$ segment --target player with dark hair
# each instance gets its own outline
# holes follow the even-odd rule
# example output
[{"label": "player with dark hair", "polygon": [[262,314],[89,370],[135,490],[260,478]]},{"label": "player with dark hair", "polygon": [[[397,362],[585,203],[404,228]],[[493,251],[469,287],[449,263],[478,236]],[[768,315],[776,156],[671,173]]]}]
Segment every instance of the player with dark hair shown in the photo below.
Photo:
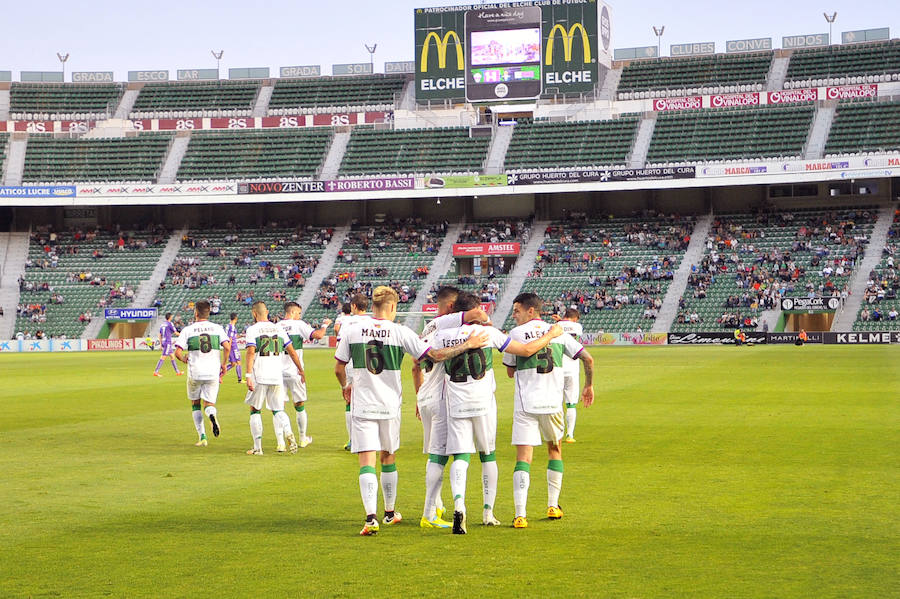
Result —
[{"label": "player with dark hair", "polygon": [[[580,371],[578,361],[567,356],[563,356],[564,384],[564,394],[566,429],[565,442],[570,443],[575,443],[574,432],[577,415],[576,409],[579,399]],[[583,333],[583,326],[579,323],[580,315],[576,308],[567,308],[562,319],[553,314],[553,319],[557,321],[564,331],[580,342],[580,338]]]},{"label": "player with dark hair", "polygon": [[231,312],[229,318],[229,322],[224,328],[227,335],[231,343],[231,348],[228,359],[228,363],[226,367],[226,372],[234,368],[236,371],[238,384],[242,382],[241,357],[238,348],[238,331],[237,327],[238,315],[236,312]]},{"label": "player with dark hair", "polygon": [[[352,296],[350,302],[347,302],[342,305],[342,312],[335,321],[334,328],[337,342],[340,342],[342,335],[341,331],[358,321],[361,316],[365,316],[369,306],[369,301],[367,296],[360,293]],[[351,407],[348,399],[345,408],[345,424],[348,436],[348,440],[343,449],[347,451],[351,451],[351,443],[350,439],[351,427]],[[351,372],[347,372],[348,380]]]},{"label": "player with dark hair", "polygon": [[160,327],[158,336],[161,348],[161,356],[152,375],[158,377],[164,376],[159,371],[165,360],[170,360],[177,376],[183,374],[179,369],[175,360],[174,352],[173,337],[177,332],[172,320],[172,312],[165,313],[165,322]]}]

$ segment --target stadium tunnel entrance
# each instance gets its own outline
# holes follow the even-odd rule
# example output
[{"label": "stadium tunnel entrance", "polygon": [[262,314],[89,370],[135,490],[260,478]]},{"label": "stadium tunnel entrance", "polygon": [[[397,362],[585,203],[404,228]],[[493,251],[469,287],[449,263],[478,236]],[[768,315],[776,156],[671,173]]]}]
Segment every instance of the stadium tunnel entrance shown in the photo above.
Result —
[{"label": "stadium tunnel entrance", "polygon": [[784,321],[784,325],[783,329],[778,329],[784,332],[798,332],[802,329],[811,332],[823,332],[830,331],[835,316],[835,312],[832,311],[828,312],[802,313],[786,313],[783,315]]}]

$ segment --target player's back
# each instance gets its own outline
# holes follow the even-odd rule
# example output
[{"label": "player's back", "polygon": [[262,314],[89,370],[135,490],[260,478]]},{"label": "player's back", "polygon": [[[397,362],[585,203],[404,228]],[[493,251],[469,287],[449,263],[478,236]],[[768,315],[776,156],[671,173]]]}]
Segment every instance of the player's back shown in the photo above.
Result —
[{"label": "player's back", "polygon": [[[581,335],[583,334],[583,327],[579,322],[563,319],[558,322],[563,331],[573,337],[575,340],[580,342]],[[564,370],[567,376],[578,375],[579,369],[578,361],[567,356],[563,356],[563,364]]]},{"label": "player's back", "polygon": [[[568,335],[562,335],[553,339],[544,349],[529,357],[516,356],[508,353],[504,355],[504,364],[515,368],[515,399],[516,409],[532,413],[555,413],[561,409],[563,388],[563,358],[566,353],[574,357],[583,347]],[[516,327],[509,332],[511,338],[522,343],[527,343],[544,335],[550,327],[548,323],[535,319]]]},{"label": "player's back", "polygon": [[282,385],[282,377],[283,365],[282,356],[285,351],[285,346],[290,342],[282,327],[268,321],[262,321],[249,326],[245,334],[247,346],[255,348],[253,374],[257,383]]},{"label": "player's back", "polygon": [[465,417],[467,411],[471,413],[480,412],[491,400],[496,387],[493,365],[493,349],[505,350],[510,340],[508,336],[494,327],[474,324],[468,324],[442,330],[435,334],[433,343],[436,348],[454,347],[464,344],[472,334],[488,333],[489,345],[482,348],[472,348],[444,362],[443,366],[450,409],[454,416]]},{"label": "player's back", "polygon": [[[291,344],[298,356],[303,366],[303,345],[305,341],[309,341],[313,330],[312,326],[302,320],[298,320],[282,319],[278,324],[284,331],[291,340]],[[296,368],[290,356],[285,353],[282,358],[284,371],[296,373]]]},{"label": "player's back", "polygon": [[213,380],[218,378],[221,363],[219,351],[222,342],[228,340],[224,330],[219,324],[204,320],[187,325],[183,330],[178,340],[177,345],[188,352],[189,378],[196,380]]}]

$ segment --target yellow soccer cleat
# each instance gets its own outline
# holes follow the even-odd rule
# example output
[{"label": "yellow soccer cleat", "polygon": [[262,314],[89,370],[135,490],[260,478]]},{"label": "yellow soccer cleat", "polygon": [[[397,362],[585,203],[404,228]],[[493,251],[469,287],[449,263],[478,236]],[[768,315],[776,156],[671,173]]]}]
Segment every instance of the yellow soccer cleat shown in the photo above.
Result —
[{"label": "yellow soccer cleat", "polygon": [[420,520],[420,528],[426,528],[446,529],[451,527],[451,523],[443,520],[438,515],[432,520],[428,520],[423,516]]},{"label": "yellow soccer cleat", "polygon": [[382,521],[385,525],[394,525],[399,524],[403,520],[402,516],[399,511],[394,511],[392,515],[390,515],[386,512],[384,517]]},{"label": "yellow soccer cleat", "polygon": [[300,440],[299,447],[301,448],[305,448],[311,444],[313,440],[311,437],[305,436]]},{"label": "yellow soccer cleat", "polygon": [[566,443],[576,443],[576,442],[575,438],[571,436],[567,436],[565,440]]},{"label": "yellow soccer cleat", "polygon": [[377,518],[373,518],[372,520],[367,520],[363,528],[360,532],[360,536],[372,536],[378,533],[379,527]]},{"label": "yellow soccer cleat", "polygon": [[563,518],[563,512],[559,506],[549,506],[547,510],[547,517],[550,519],[557,520]]},{"label": "yellow soccer cleat", "polygon": [[528,528],[528,523],[525,517],[516,517],[513,521],[513,528]]},{"label": "yellow soccer cleat", "polygon": [[291,432],[285,436],[288,447],[288,452],[291,454],[296,454],[298,450],[298,445],[294,436]]},{"label": "yellow soccer cleat", "polygon": [[261,449],[250,449],[246,451],[247,456],[248,455],[263,455],[263,450]]},{"label": "yellow soccer cleat", "polygon": [[204,447],[208,446],[208,442],[206,438],[198,440],[195,444],[196,447]]}]

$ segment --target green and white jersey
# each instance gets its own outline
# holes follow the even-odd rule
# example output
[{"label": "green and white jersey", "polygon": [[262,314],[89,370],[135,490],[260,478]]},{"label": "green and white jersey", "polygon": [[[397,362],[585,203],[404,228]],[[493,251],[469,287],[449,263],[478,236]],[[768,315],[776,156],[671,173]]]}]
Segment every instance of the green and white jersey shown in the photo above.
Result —
[{"label": "green and white jersey", "polygon": [[359,321],[360,318],[364,318],[368,317],[364,315],[344,314],[343,313],[337,317],[335,324],[338,331],[336,334],[337,338],[339,342],[345,332],[350,326]]},{"label": "green and white jersey", "polygon": [[191,380],[201,381],[218,380],[221,366],[220,350],[222,343],[230,341],[224,330],[219,324],[204,320],[195,322],[185,327],[175,342],[175,346],[188,352],[188,375]]},{"label": "green and white jersey", "polygon": [[[516,356],[508,353],[504,354],[503,362],[506,366],[515,367],[515,389],[514,410],[534,414],[550,414],[562,411],[564,382],[563,361],[564,356],[575,358],[585,349],[567,333],[553,339],[547,347],[528,358]],[[548,323],[536,319],[516,327],[510,333],[510,338],[523,343],[527,343],[544,335],[550,327]]]},{"label": "green and white jersey", "polygon": [[424,357],[431,348],[409,328],[391,321],[362,316],[342,337],[336,350],[335,359],[348,365],[347,370],[352,376],[351,412],[354,417],[370,419],[389,419],[399,417],[402,399],[401,368],[404,353],[408,353],[418,360]]},{"label": "green and white jersey", "polygon": [[493,406],[493,399],[496,386],[493,367],[493,347],[503,352],[510,342],[510,337],[494,327],[467,324],[456,328],[441,330],[434,336],[433,347],[440,349],[464,344],[472,333],[486,332],[489,337],[488,346],[481,348],[469,349],[443,363],[449,413],[452,418],[470,418],[485,415]]},{"label": "green and white jersey", "polygon": [[291,340],[281,326],[267,321],[252,324],[245,332],[246,343],[247,347],[255,347],[255,353],[253,371],[254,381],[259,384],[274,385],[283,385],[283,356],[286,347],[292,345]]},{"label": "green and white jersey", "polygon": [[[290,339],[292,346],[298,355],[301,365],[303,365],[303,343],[306,341],[311,341],[311,336],[314,330],[311,325],[301,320],[282,320],[277,324],[281,326]],[[284,353],[282,358],[283,362],[283,374],[292,376],[297,375],[297,369],[289,355]]]},{"label": "green and white jersey", "polygon": [[[580,338],[583,333],[583,328],[581,324],[577,322],[566,320],[560,320],[558,323],[564,332],[572,336],[575,340],[580,342]],[[563,356],[563,367],[565,376],[579,378],[579,361],[568,356]]]},{"label": "green and white jersey", "polygon": [[[430,405],[442,398],[445,381],[445,376],[442,368],[436,366],[428,357],[420,361],[420,367],[423,372],[423,382],[417,393],[417,403],[421,406]],[[459,312],[438,317],[429,322],[425,327],[421,336],[422,340],[433,347],[433,338],[440,330],[459,327],[462,323],[463,313]]]}]

